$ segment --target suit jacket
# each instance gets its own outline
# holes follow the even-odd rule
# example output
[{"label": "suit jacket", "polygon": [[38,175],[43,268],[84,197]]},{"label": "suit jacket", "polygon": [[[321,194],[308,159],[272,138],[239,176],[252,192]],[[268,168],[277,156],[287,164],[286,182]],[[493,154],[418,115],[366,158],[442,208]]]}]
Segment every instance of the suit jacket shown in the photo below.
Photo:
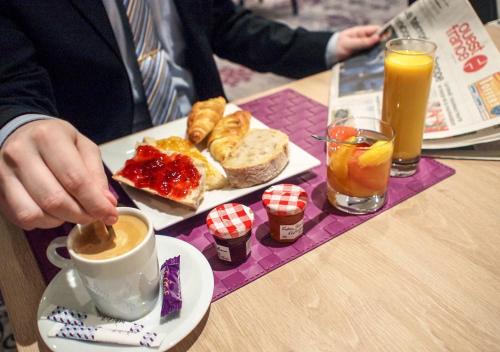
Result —
[{"label": "suit jacket", "polygon": [[[62,118],[70,122],[83,133],[98,143],[129,134],[132,130],[134,104],[128,76],[105,9],[100,0],[53,0],[35,1],[1,0],[0,8],[0,127],[16,116],[28,113],[42,113]],[[292,30],[284,26],[259,17],[227,0],[174,0],[182,25],[186,42],[186,63],[193,76],[196,93],[202,99],[224,94],[220,78],[213,57],[214,53],[223,58],[240,63],[258,71],[268,71],[287,76],[298,78],[326,69],[324,60],[326,45],[332,33],[328,32],[309,32],[303,29]]]}]

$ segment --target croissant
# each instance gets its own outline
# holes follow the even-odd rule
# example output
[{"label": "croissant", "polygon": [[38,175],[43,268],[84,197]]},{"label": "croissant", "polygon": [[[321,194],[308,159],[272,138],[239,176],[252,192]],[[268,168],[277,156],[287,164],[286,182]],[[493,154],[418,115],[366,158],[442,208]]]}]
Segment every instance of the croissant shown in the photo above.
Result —
[{"label": "croissant", "polygon": [[244,136],[248,133],[249,129],[251,114],[246,111],[239,111],[222,118],[213,129],[208,141],[208,147],[210,152],[215,159],[220,162],[224,161],[233,149],[237,146]]},{"label": "croissant", "polygon": [[212,130],[222,117],[224,113],[226,101],[225,101],[224,97],[218,97],[198,102],[194,104],[188,118],[187,128],[187,134],[190,141],[195,144],[200,143]]}]

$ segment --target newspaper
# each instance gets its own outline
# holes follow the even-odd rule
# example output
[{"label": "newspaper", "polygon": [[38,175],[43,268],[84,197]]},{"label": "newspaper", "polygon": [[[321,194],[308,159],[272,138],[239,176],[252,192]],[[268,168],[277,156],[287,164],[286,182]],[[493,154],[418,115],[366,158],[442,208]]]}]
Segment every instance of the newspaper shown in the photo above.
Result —
[{"label": "newspaper", "polygon": [[357,116],[367,116],[380,118],[382,101],[384,48],[387,40],[398,37],[413,37],[433,40],[437,45],[436,60],[424,131],[424,149],[454,148],[468,146],[500,140],[500,53],[467,0],[419,0],[381,28],[381,43],[368,51],[334,66],[330,92],[329,119],[350,115]]}]

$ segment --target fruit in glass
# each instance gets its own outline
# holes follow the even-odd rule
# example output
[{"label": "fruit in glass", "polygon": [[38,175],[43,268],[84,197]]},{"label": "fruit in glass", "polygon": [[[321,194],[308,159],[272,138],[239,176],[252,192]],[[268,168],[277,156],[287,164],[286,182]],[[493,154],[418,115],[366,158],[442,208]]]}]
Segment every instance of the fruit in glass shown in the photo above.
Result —
[{"label": "fruit in glass", "polygon": [[353,209],[346,212],[361,213],[373,211],[381,207],[385,199],[379,200],[386,194],[391,165],[393,149],[393,140],[392,135],[387,136],[383,131],[379,132],[351,126],[335,125],[328,128],[328,136],[336,142],[328,142],[327,169],[327,193],[330,203],[338,208],[339,195],[352,201],[355,197],[357,202],[361,202],[366,199],[371,201],[373,197],[377,198],[376,203],[365,209]]}]

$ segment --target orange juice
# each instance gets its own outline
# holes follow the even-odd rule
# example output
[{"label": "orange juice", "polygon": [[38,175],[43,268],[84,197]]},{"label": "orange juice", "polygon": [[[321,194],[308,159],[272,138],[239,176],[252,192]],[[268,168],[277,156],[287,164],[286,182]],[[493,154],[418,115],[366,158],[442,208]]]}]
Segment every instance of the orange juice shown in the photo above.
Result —
[{"label": "orange juice", "polygon": [[427,103],[431,84],[434,60],[433,55],[424,52],[404,50],[386,52],[382,116],[382,120],[391,124],[396,134],[394,146],[393,160],[414,160],[419,158],[421,149]]}]

